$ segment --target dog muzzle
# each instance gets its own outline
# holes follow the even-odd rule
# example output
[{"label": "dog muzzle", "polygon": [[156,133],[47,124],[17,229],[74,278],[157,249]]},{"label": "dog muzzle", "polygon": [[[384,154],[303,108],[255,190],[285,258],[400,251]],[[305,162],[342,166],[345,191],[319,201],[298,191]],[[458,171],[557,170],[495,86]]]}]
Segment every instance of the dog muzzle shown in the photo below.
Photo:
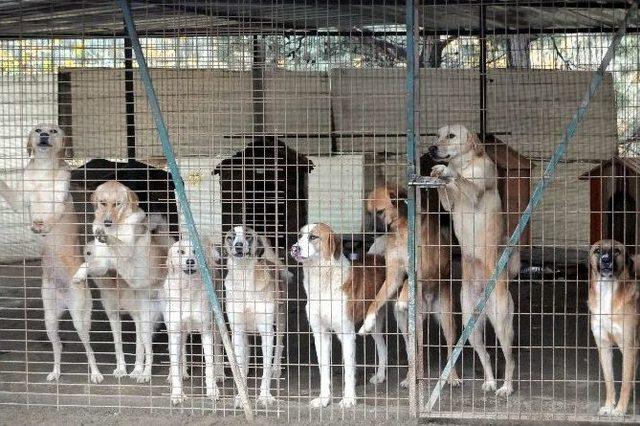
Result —
[{"label": "dog muzzle", "polygon": [[302,255],[300,246],[296,244],[291,247],[290,252],[291,257],[298,262],[301,262],[306,259]]}]

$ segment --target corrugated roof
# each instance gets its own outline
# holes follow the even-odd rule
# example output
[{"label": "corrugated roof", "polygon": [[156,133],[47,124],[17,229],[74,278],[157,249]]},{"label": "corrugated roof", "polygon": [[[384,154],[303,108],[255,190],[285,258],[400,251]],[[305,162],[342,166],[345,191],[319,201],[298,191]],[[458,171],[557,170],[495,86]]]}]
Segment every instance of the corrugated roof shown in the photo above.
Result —
[{"label": "corrugated roof", "polygon": [[628,157],[614,157],[609,160],[605,161],[601,163],[597,166],[585,173],[580,176],[580,179],[585,180],[594,177],[612,177],[611,171],[607,172],[605,170],[608,166],[613,165],[619,165],[626,169],[631,169],[635,174],[640,175],[640,158]]},{"label": "corrugated roof", "polygon": [[[405,17],[404,1],[362,0],[335,0],[326,2],[285,0],[272,1],[252,0],[236,1],[130,0],[139,33],[144,36],[206,35],[243,34],[243,33],[330,30],[349,33],[354,28],[403,25]],[[42,37],[115,36],[123,34],[122,18],[118,5],[112,0],[5,0],[0,2],[0,38]],[[578,1],[562,0],[496,0],[486,1],[487,33],[501,34],[515,32],[587,32],[610,31],[621,22],[628,4],[625,0],[586,0]],[[430,0],[420,7],[421,25],[425,33],[473,34],[479,31],[479,2],[470,0]],[[634,20],[631,25],[638,28],[638,21]]]}]

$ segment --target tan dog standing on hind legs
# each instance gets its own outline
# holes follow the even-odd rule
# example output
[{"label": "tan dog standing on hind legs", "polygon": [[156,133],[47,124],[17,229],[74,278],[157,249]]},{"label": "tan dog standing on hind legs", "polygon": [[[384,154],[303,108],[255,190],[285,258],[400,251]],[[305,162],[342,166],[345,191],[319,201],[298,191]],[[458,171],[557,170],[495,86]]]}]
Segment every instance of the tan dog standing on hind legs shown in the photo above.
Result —
[{"label": "tan dog standing on hind legs", "polygon": [[91,348],[89,334],[91,326],[92,296],[86,283],[72,283],[72,277],[82,262],[79,238],[80,231],[79,222],[69,190],[70,172],[61,155],[64,149],[65,135],[57,125],[41,124],[29,133],[27,148],[30,160],[23,172],[23,191],[10,189],[4,181],[0,181],[0,194],[15,211],[20,211],[27,207],[32,221],[31,230],[36,234],[42,235],[41,249],[42,261],[42,298],[44,310],[44,319],[48,337],[52,345],[54,360],[52,372],[46,377],[48,381],[58,380],[60,376],[62,345],[58,332],[60,318],[65,311],[69,310],[74,326],[85,349],[90,369],[90,381],[97,384],[103,380],[96,363],[94,354]]},{"label": "tan dog standing on hind legs", "polygon": [[[408,272],[408,233],[406,207],[403,200],[407,195],[384,185],[375,188],[369,195],[367,201],[367,210],[373,215],[377,232],[386,232],[384,246],[379,248],[385,256],[386,270],[386,281],[367,312],[367,318],[359,333],[370,332],[370,324],[378,315],[378,310],[389,300],[395,296],[394,313],[405,342],[405,347],[410,366],[405,380],[401,382],[401,387],[407,387],[412,378],[414,351],[410,349],[407,327],[408,283],[405,278]],[[423,283],[422,302],[425,310],[434,314],[441,325],[447,345],[448,355],[451,356],[456,336],[456,329],[453,312],[450,277],[450,259],[451,249],[449,239],[439,229],[437,217],[427,215],[421,219],[421,260],[418,278]],[[459,385],[460,381],[454,367],[448,380],[451,385]]]},{"label": "tan dog standing on hind legs", "polygon": [[[599,409],[599,415],[622,416],[626,413],[635,382],[637,362],[637,354],[640,343],[638,336],[640,321],[640,290],[634,273],[638,266],[626,252],[625,248],[621,243],[611,240],[601,240],[592,246],[589,254],[590,280],[588,303],[590,314],[591,329],[598,348],[606,389],[606,403]],[[613,353],[612,349],[616,344],[622,352],[623,362],[621,391],[617,405],[613,368]]]},{"label": "tan dog standing on hind legs", "polygon": [[[447,184],[438,188],[439,198],[444,209],[452,214],[454,232],[460,243],[462,255],[462,279],[461,302],[464,324],[466,324],[496,265],[500,251],[506,240],[506,226],[497,185],[497,167],[485,152],[477,136],[459,124],[439,128],[437,142],[428,150],[435,161],[448,161],[447,165],[435,165],[430,175],[444,180]],[[497,396],[508,396],[514,391],[512,382],[515,366],[512,352],[514,303],[508,287],[509,275],[515,275],[519,269],[519,256],[516,250],[510,261],[509,268],[499,277],[494,290],[487,303],[485,312],[493,326],[505,358],[505,377],[503,386],[496,391]],[[479,357],[485,374],[485,379],[482,389],[486,391],[497,390],[489,355],[484,343],[484,313],[479,319],[469,340]]]},{"label": "tan dog standing on hind legs", "polygon": [[[119,278],[95,279],[100,291],[102,302],[111,325],[116,355],[116,368],[113,374],[117,377],[127,375],[121,335],[121,313],[129,313],[134,321],[136,330],[136,356],[134,368],[130,376],[141,383],[150,381],[153,360],[152,343],[153,333],[163,311],[161,295],[162,286],[166,273],[167,238],[161,235],[163,231],[157,221],[151,222],[143,210],[139,206],[138,197],[131,189],[116,181],[108,181],[97,187],[92,196],[95,212],[93,232],[97,239],[87,244],[84,263],[79,267],[73,279],[77,283],[85,282],[88,276],[101,277],[114,270]],[[152,229],[157,229],[157,234],[152,233]]]}]

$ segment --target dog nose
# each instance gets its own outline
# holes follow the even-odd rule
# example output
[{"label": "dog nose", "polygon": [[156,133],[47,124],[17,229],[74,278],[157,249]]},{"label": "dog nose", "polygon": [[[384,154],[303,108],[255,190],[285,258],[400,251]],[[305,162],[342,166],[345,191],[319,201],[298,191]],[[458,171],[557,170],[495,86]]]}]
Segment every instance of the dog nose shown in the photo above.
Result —
[{"label": "dog nose", "polygon": [[51,136],[47,133],[40,133],[39,138],[39,142],[42,144],[47,144],[49,141],[49,136]]},{"label": "dog nose", "polygon": [[113,223],[112,219],[105,219],[104,222],[104,226],[107,227],[111,227]]},{"label": "dog nose", "polygon": [[293,254],[299,253],[301,249],[299,245],[297,244],[295,244],[291,247],[290,252]]},{"label": "dog nose", "polygon": [[434,145],[433,145],[429,147],[429,153],[432,157],[436,156],[438,151],[438,147]]},{"label": "dog nose", "polygon": [[196,266],[195,265],[195,259],[191,258],[190,258],[186,260],[186,265],[190,267]]}]

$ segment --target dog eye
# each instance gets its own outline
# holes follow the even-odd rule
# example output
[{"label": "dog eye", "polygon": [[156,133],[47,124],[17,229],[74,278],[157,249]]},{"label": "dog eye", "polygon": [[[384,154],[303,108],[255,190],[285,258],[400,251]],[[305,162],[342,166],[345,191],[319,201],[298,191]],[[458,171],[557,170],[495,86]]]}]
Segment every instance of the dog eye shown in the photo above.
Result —
[{"label": "dog eye", "polygon": [[102,201],[99,202],[99,203],[101,207],[106,207],[106,202]]},{"label": "dog eye", "polygon": [[40,133],[42,130],[39,128],[35,129],[36,134],[37,133]]},{"label": "dog eye", "polygon": [[180,251],[179,249],[179,254],[181,255],[185,255],[185,251],[181,249]]},{"label": "dog eye", "polygon": [[310,235],[309,237],[309,241],[313,241],[319,238],[319,236],[315,235]]},{"label": "dog eye", "polygon": [[58,132],[56,129],[52,129],[51,128],[50,133],[55,134],[59,133]]},{"label": "dog eye", "polygon": [[615,255],[619,255],[620,254],[620,250],[616,248],[615,250],[614,248],[614,253]]},{"label": "dog eye", "polygon": [[455,138],[455,134],[451,133],[447,135],[448,140],[449,139],[451,139]]},{"label": "dog eye", "polygon": [[601,253],[601,249],[600,248],[596,248],[594,251],[594,254],[599,255]]}]

